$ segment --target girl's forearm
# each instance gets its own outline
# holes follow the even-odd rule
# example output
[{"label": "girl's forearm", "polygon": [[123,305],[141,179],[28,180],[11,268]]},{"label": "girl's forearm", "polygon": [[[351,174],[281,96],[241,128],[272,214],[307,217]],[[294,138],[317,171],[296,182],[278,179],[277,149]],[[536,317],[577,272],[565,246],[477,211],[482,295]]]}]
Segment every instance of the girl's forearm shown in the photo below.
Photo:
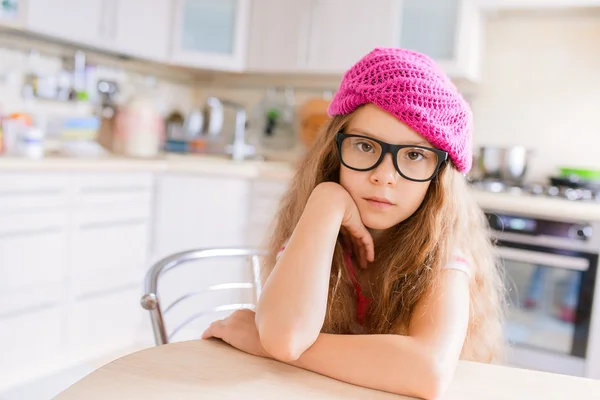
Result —
[{"label": "girl's forearm", "polygon": [[298,360],[289,362],[293,365],[352,384],[393,393],[427,399],[436,399],[442,394],[453,375],[455,363],[439,361],[432,350],[411,336],[389,335],[342,335],[320,334],[315,343],[300,356]]},{"label": "girl's forearm", "polygon": [[268,353],[279,359],[287,361],[296,359],[317,340],[325,318],[331,266],[335,245],[345,211],[336,200],[330,197],[331,193],[318,187],[313,192],[297,225],[285,249],[266,282],[257,305],[256,314],[256,323],[262,345]]}]

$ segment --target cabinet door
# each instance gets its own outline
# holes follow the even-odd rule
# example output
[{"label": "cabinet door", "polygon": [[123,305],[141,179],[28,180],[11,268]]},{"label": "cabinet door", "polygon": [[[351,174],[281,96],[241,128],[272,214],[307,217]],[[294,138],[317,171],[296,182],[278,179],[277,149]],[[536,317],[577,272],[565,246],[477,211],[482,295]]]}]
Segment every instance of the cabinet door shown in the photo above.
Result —
[{"label": "cabinet door", "polygon": [[58,301],[63,289],[63,283],[66,278],[68,264],[68,212],[52,211],[50,212],[20,212],[0,213],[0,281],[0,314]]},{"label": "cabinet door", "polygon": [[150,204],[139,203],[126,206],[97,207],[79,211],[75,215],[75,228],[73,237],[72,270],[72,276],[73,292],[76,297],[105,290],[132,284],[142,286],[144,275],[149,263],[150,213]]},{"label": "cabinet door", "polygon": [[171,0],[154,0],[150,2],[146,0],[114,0],[114,14],[111,18],[111,27],[110,31],[116,50],[127,54],[158,61],[166,61],[171,32],[172,4]]},{"label": "cabinet door", "polygon": [[96,46],[103,46],[107,32],[108,12],[109,11],[108,2],[100,0],[28,0],[27,11],[27,27],[33,31],[71,41]]},{"label": "cabinet door", "polygon": [[0,2],[0,26],[18,27],[22,27],[25,13],[24,12],[24,4],[23,0],[4,0]]},{"label": "cabinet door", "polygon": [[[215,247],[240,247],[245,245],[246,239],[247,210],[250,196],[250,181],[246,179],[212,176],[193,176],[174,174],[166,174],[158,180],[154,244],[155,242],[154,260],[182,251],[200,248]],[[166,308],[184,294],[196,292],[215,284],[252,281],[249,264],[240,259],[212,259],[187,263],[176,268],[161,278],[158,294],[165,312],[165,322],[169,333],[189,317],[199,312],[207,312],[205,316],[195,321],[173,339],[198,338],[209,322],[226,314],[215,314],[211,312],[215,307],[231,304],[244,304],[254,300],[251,290],[229,290],[203,293],[186,299],[167,312]]]},{"label": "cabinet door", "polygon": [[400,47],[422,52],[439,61],[450,61],[456,57],[459,7],[461,0],[402,0],[401,19]]},{"label": "cabinet door", "polygon": [[308,55],[308,39],[310,23],[311,5],[311,0],[298,0],[291,2],[284,2],[280,0],[253,0],[250,27],[248,55],[248,70],[259,72],[293,72],[305,67]]},{"label": "cabinet door", "polygon": [[160,178],[158,182],[155,227],[155,256],[162,257],[180,251],[204,247],[227,246],[244,246],[244,233],[250,189],[250,183],[247,179],[179,175],[169,174]]},{"label": "cabinet door", "polygon": [[203,68],[211,68],[227,70],[241,70],[245,65],[250,8],[251,0],[176,0],[174,10],[173,41],[171,58],[174,63]]},{"label": "cabinet door", "polygon": [[474,0],[403,0],[400,15],[399,47],[411,49],[428,55],[438,62],[442,68],[452,78],[479,80],[483,51],[483,19],[477,4]]},{"label": "cabinet door", "polygon": [[367,53],[376,47],[386,47],[393,46],[397,41],[398,20],[397,15],[400,5],[396,0],[376,0],[368,2],[361,0],[312,0],[312,10],[307,67],[312,72],[342,73]]},{"label": "cabinet door", "polygon": [[140,301],[142,294],[141,286],[136,284],[92,294],[78,298],[72,307],[67,330],[68,354],[72,356],[86,356],[90,359],[101,357],[120,349],[130,348],[151,332],[143,332],[143,319],[147,314],[140,305]]}]

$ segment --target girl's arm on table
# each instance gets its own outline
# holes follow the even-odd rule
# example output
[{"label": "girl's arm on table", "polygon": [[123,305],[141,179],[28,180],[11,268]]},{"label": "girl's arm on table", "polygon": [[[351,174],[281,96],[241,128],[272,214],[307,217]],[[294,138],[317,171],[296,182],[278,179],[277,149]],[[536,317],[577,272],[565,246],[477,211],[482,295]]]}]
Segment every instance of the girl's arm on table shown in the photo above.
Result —
[{"label": "girl's arm on table", "polygon": [[[352,215],[348,211],[356,207],[348,193],[338,184],[329,182],[318,185],[313,191],[301,217],[285,249],[264,285],[256,310],[256,324],[263,348],[274,357],[286,361],[294,360],[315,342],[323,325],[326,311],[331,265],[335,246],[341,226],[345,220],[360,220],[356,212]],[[365,227],[361,234],[370,236]]]},{"label": "girl's arm on table", "polygon": [[460,271],[450,269],[442,271],[441,283],[432,290],[416,308],[407,336],[395,335],[342,335],[320,334],[314,344],[296,360],[287,363],[343,381],[365,387],[428,399],[437,399],[446,389],[453,377],[466,334],[469,317],[469,284],[467,275]]}]

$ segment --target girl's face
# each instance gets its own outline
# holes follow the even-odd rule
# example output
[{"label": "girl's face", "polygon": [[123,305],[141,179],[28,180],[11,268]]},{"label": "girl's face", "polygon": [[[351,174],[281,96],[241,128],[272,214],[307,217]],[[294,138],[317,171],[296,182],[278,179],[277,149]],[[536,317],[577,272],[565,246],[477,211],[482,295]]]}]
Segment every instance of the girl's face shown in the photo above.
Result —
[{"label": "girl's face", "polygon": [[[432,181],[418,182],[403,178],[397,171],[391,154],[387,153],[382,161],[376,168],[366,171],[356,171],[341,164],[340,175],[340,183],[350,194],[357,206],[365,226],[374,231],[381,231],[396,225],[411,216],[420,206]],[[344,133],[351,135],[359,135],[380,140],[388,144],[424,146],[434,148],[424,137],[414,131],[391,114],[372,104],[368,104],[356,110]],[[352,167],[364,169],[371,166],[381,153],[379,145],[366,139],[353,137],[347,137],[342,144],[342,156],[345,163]],[[431,169],[433,164],[437,164],[436,154],[416,147],[399,150],[397,158],[399,167],[403,174],[415,179],[424,179]]]}]

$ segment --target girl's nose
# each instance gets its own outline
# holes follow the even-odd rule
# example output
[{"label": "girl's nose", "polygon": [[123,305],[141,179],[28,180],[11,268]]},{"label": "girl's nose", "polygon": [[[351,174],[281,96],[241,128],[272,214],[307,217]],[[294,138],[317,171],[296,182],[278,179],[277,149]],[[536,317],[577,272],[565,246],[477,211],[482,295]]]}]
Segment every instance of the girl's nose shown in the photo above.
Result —
[{"label": "girl's nose", "polygon": [[375,169],[371,171],[371,181],[376,184],[380,184],[394,186],[400,176],[395,168],[392,157],[392,155],[388,153],[384,157],[382,161]]}]

